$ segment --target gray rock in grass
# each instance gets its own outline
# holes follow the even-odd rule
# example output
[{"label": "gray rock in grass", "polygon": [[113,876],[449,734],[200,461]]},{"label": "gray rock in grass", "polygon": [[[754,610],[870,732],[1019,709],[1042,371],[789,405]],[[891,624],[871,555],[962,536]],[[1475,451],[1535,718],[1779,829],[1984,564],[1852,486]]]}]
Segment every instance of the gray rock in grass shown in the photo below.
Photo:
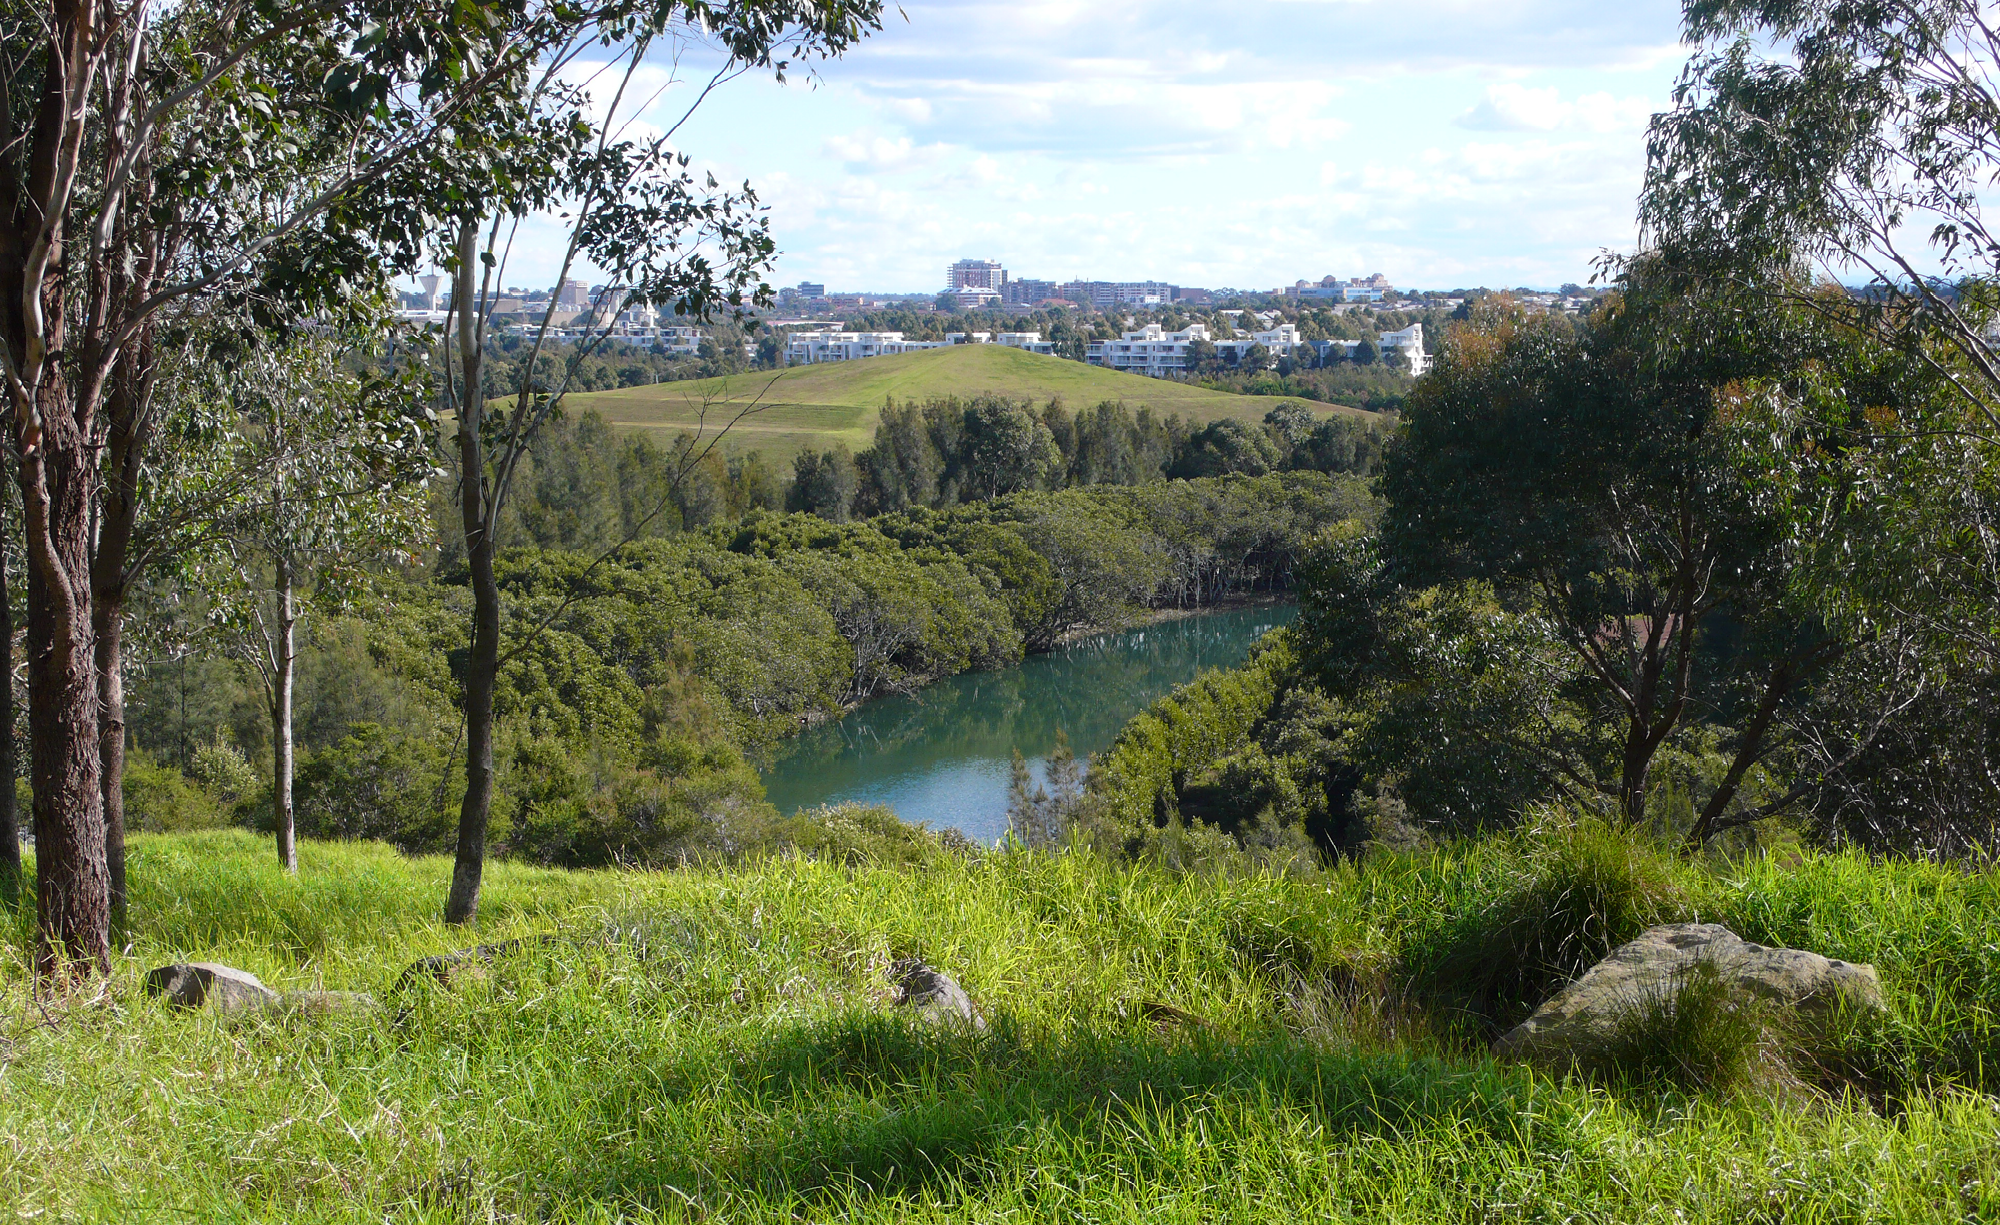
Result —
[{"label": "gray rock in grass", "polygon": [[965,992],[949,975],[914,958],[906,958],[893,962],[888,971],[889,980],[897,992],[896,1006],[912,1008],[924,1020],[937,1024],[966,1025],[982,1032],[986,1027],[985,1020]]},{"label": "gray rock in grass", "polygon": [[489,969],[498,959],[535,947],[555,945],[561,938],[552,934],[538,937],[517,938],[423,958],[407,967],[399,977],[393,990],[397,991],[427,978],[448,986],[485,977]]},{"label": "gray rock in grass", "polygon": [[263,984],[255,975],[219,963],[198,962],[168,965],[151,970],[144,979],[147,995],[165,998],[171,1005],[192,1009],[205,1008],[222,1012],[234,1012],[277,1005],[282,997]]},{"label": "gray rock in grass", "polygon": [[1542,1006],[1522,1024],[1496,1040],[1492,1051],[1499,1057],[1565,1067],[1590,1058],[1614,1034],[1621,1019],[1646,1002],[1667,997],[1696,963],[1706,962],[1715,968],[1722,982],[1737,992],[1810,1013],[1824,1013],[1842,1005],[1880,1010],[1884,1005],[1879,979],[1873,966],[1840,961],[1798,949],[1769,948],[1745,941],[1723,926],[1712,924],[1672,924],[1651,928],[1615,951]]},{"label": "gray rock in grass", "polygon": [[337,1015],[366,1014],[378,1013],[382,1010],[379,1001],[372,995],[356,992],[312,990],[287,993],[282,1000],[283,1006],[287,1011],[314,1017]]}]

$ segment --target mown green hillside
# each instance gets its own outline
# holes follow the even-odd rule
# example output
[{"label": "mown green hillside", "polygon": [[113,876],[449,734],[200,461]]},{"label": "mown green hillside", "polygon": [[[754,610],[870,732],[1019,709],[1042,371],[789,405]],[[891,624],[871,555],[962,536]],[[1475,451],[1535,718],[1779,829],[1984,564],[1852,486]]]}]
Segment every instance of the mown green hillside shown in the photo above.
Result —
[{"label": "mown green hillside", "polygon": [[[304,844],[295,879],[247,832],[134,838],[131,946],[102,988],[31,1005],[24,970],[30,918],[0,909],[0,1198],[47,1221],[547,1222],[1161,1222],[1974,1221],[2000,1214],[2000,1117],[1979,1064],[1991,1053],[1996,903],[1990,874],[1814,852],[1709,872],[1637,851],[1625,873],[1583,872],[1570,843],[1496,840],[1295,877],[1210,875],[1108,865],[1089,855],[931,851],[917,858],[782,858],[732,871],[572,872],[492,864],[477,935],[436,923],[450,861],[405,858],[378,844]],[[1532,922],[1551,939],[1632,888],[1761,941],[1805,946],[1880,966],[1892,1013],[1880,1042],[1958,1083],[1897,1065],[1824,1067],[1789,1100],[1554,1081],[1443,1035],[1394,990],[1414,962],[1449,963],[1505,925]],[[255,972],[277,990],[363,990],[382,997],[382,1012],[187,1015],[144,998],[142,972],[176,959],[219,961]],[[981,1033],[925,1025],[892,1007],[885,971],[900,957],[919,957],[956,976],[990,1023]],[[398,978],[415,959],[482,941],[545,936],[447,984]]]},{"label": "mown green hillside", "polygon": [[[1073,410],[1109,400],[1206,423],[1226,416],[1256,422],[1283,399],[1239,395],[1114,371],[995,345],[965,346],[849,362],[572,395],[568,400],[574,410],[594,409],[616,425],[674,433],[703,427],[712,430],[750,409],[732,428],[733,444],[785,459],[807,446],[828,447],[837,441],[857,450],[870,443],[879,410],[886,400],[924,400],[932,397],[994,395],[1040,402],[1059,396]],[[1336,407],[1329,410],[1373,417],[1362,410]]]}]

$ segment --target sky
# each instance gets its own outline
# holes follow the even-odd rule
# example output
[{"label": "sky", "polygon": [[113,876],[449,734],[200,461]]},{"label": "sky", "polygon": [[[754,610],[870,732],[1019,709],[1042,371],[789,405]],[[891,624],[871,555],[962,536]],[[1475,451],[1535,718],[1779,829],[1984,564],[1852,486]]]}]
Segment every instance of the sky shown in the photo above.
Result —
[{"label": "sky", "polygon": [[[1665,107],[1687,54],[1679,42],[1679,4],[1668,0],[1275,0],[1244,6],[1135,1],[906,0],[887,8],[882,31],[808,75],[739,77],[713,92],[674,133],[674,143],[729,184],[748,180],[768,207],[780,252],[771,283],[825,282],[832,291],[937,292],[955,258],[997,258],[1015,278],[1167,281],[1191,286],[1265,289],[1323,276],[1387,275],[1397,286],[1420,289],[1585,283],[1601,250],[1630,250],[1648,116]],[[707,66],[695,55],[679,67],[648,65],[637,131],[663,131],[686,111]],[[561,244],[554,222],[538,222],[518,241],[505,282],[531,286],[553,281]]]}]

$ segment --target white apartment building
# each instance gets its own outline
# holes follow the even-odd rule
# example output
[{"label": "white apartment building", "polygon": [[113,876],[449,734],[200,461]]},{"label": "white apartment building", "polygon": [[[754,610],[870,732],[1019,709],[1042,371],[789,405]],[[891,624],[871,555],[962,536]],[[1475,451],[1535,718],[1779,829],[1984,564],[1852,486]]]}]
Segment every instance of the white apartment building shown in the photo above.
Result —
[{"label": "white apartment building", "polygon": [[[1297,355],[1302,349],[1313,348],[1325,353],[1338,344],[1350,358],[1359,341],[1306,342],[1294,324],[1287,323],[1224,340],[1213,340],[1207,328],[1199,323],[1169,334],[1155,323],[1123,334],[1117,341],[1092,342],[1086,347],[1089,364],[1161,378],[1184,371],[1188,346],[1196,340],[1211,340],[1221,357],[1236,365],[1252,347],[1262,345],[1273,358]],[[1384,353],[1395,352],[1402,354],[1411,375],[1421,375],[1428,369],[1428,356],[1423,349],[1422,324],[1413,324],[1402,330],[1378,333],[1378,345]]]},{"label": "white apartment building", "polygon": [[1214,341],[1205,325],[1195,324],[1170,334],[1156,324],[1149,324],[1138,330],[1125,333],[1116,341],[1091,342],[1086,349],[1088,363],[1152,377],[1165,377],[1185,370],[1188,345],[1199,340],[1211,340],[1219,353],[1232,362],[1239,361],[1252,346],[1263,345],[1274,357],[1291,355],[1303,342],[1295,325],[1286,324],[1245,337]]},{"label": "white apartment building", "polygon": [[1120,339],[1113,341],[1093,341],[1088,344],[1086,359],[1089,364],[1156,377],[1166,377],[1184,370],[1187,346],[1195,341],[1210,339],[1206,326],[1197,323],[1177,332],[1167,333],[1159,324],[1149,324],[1138,330],[1123,333]]},{"label": "white apartment building", "polygon": [[827,330],[794,333],[788,338],[786,352],[788,366],[852,360],[963,345],[998,344],[1045,355],[1054,353],[1052,343],[1042,340],[1040,332],[1002,332],[996,336],[990,332],[948,333],[943,341],[906,340],[902,332],[878,332],[868,333]]},{"label": "white apartment building", "polygon": [[1239,362],[1252,347],[1262,345],[1273,358],[1292,355],[1304,343],[1296,326],[1286,323],[1261,331],[1254,332],[1247,338],[1240,337],[1215,343],[1218,351],[1233,362]]},{"label": "white apartment building", "polygon": [[1042,340],[1040,332],[1001,332],[994,338],[994,342],[1000,345],[1020,349],[1037,354],[1052,355],[1054,351],[1053,343]]},{"label": "white apartment building", "polygon": [[691,326],[669,326],[658,328],[655,342],[671,354],[685,356],[698,356],[700,343],[705,337],[705,333],[699,329]]},{"label": "white apartment building", "polygon": [[1325,299],[1342,302],[1379,302],[1393,286],[1383,274],[1377,273],[1367,278],[1351,278],[1344,282],[1330,275],[1313,284],[1302,280],[1284,291],[1287,295],[1307,299]]},{"label": "white apartment building", "polygon": [[907,341],[902,332],[852,332],[827,330],[793,333],[788,337],[786,351],[787,365],[796,365],[853,360],[944,347],[955,341]]},{"label": "white apartment building", "polygon": [[[1400,353],[1406,363],[1408,372],[1413,376],[1420,376],[1428,370],[1430,356],[1424,351],[1422,324],[1413,324],[1397,331],[1378,333],[1378,346],[1385,356],[1392,352]],[[1346,358],[1351,358],[1360,341],[1343,340],[1337,341],[1316,342],[1315,347],[1325,353],[1334,345],[1342,345]]]}]

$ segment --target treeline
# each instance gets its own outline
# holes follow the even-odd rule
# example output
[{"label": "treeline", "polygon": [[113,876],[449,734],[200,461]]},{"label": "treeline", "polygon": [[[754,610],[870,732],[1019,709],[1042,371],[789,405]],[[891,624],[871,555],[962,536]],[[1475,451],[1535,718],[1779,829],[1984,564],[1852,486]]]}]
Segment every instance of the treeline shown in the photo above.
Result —
[{"label": "treeline", "polygon": [[[1288,587],[1311,539],[1335,521],[1371,514],[1372,500],[1359,478],[1303,472],[1019,494],[943,510],[922,507],[843,525],[808,515],[753,512],[743,523],[637,542],[609,554],[521,547],[502,556],[500,584],[517,632],[499,676],[494,843],[500,853],[550,864],[669,863],[732,857],[799,834],[767,806],[745,752],[853,702],[966,670],[1004,666],[1079,629],[1112,623],[1148,606],[1201,606],[1235,594]],[[298,700],[297,821],[304,836],[384,838],[412,851],[448,848],[464,787],[455,670],[467,650],[462,567],[396,586],[373,615],[329,625],[303,655]],[[268,750],[268,723],[245,675],[222,662],[193,657],[151,668],[134,682],[129,719],[135,745],[127,817],[139,830],[267,819],[269,775],[247,764]]]},{"label": "treeline", "polygon": [[1073,414],[1058,399],[1042,405],[982,395],[968,400],[942,398],[884,406],[872,446],[853,456],[842,447],[801,453],[795,460],[786,506],[838,522],[916,507],[949,507],[1024,491],[1143,484],[1165,479],[1310,471],[1331,474],[1368,474],[1380,460],[1384,435],[1379,425],[1339,413],[1319,420],[1303,406],[1286,404],[1269,411],[1261,425],[1226,418],[1202,425],[1106,402]]},{"label": "treeline", "polygon": [[1384,414],[1400,413],[1415,382],[1403,368],[1384,364],[1341,361],[1325,365],[1279,358],[1264,369],[1223,369],[1201,374],[1196,381],[1203,386],[1244,395],[1292,397],[1315,402],[1349,405]]},{"label": "treeline", "polygon": [[[770,331],[752,334],[733,321],[719,320],[700,325],[706,335],[693,355],[669,352],[661,345],[640,344],[610,336],[583,343],[551,339],[535,352],[533,330],[509,330],[491,338],[482,370],[482,383],[489,398],[517,395],[532,366],[535,389],[592,392],[736,374],[753,367],[774,367],[783,365],[782,340]],[[755,345],[754,352],[745,353],[746,340]]]},{"label": "treeline", "polygon": [[[600,551],[624,541],[656,538],[738,521],[758,511],[806,511],[837,523],[916,507],[947,508],[1022,492],[1146,484],[1169,479],[1293,472],[1369,475],[1379,466],[1387,433],[1379,423],[1339,413],[1319,419],[1301,405],[1279,405],[1259,425],[1226,418],[1203,426],[1108,402],[1073,414],[1057,400],[1041,406],[990,396],[969,400],[942,399],[885,406],[872,446],[854,456],[843,447],[803,452],[789,466],[775,463],[756,450],[735,451],[684,435],[664,446],[645,432],[618,432],[593,410],[550,421],[527,449],[516,478],[517,495],[504,510],[497,535],[504,546]],[[445,490],[433,490],[440,537],[448,557],[462,556]]]}]

